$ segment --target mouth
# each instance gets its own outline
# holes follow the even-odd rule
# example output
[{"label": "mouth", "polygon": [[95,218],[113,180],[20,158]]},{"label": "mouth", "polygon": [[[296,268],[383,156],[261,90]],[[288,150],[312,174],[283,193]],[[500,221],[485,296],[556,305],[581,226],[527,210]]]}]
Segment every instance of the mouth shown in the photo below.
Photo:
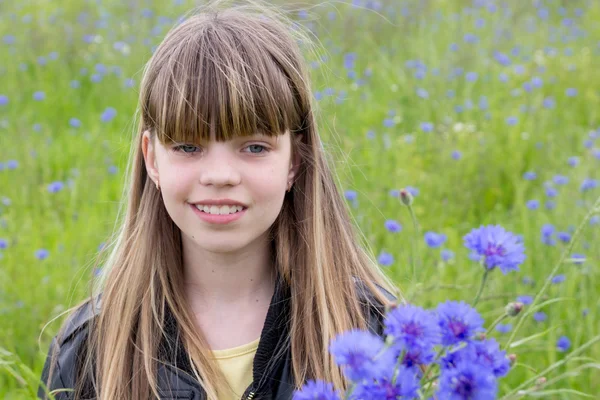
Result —
[{"label": "mouth", "polygon": [[191,205],[201,212],[211,215],[229,215],[238,213],[243,211],[247,209],[247,207],[237,205],[223,206],[209,205],[193,204]]}]

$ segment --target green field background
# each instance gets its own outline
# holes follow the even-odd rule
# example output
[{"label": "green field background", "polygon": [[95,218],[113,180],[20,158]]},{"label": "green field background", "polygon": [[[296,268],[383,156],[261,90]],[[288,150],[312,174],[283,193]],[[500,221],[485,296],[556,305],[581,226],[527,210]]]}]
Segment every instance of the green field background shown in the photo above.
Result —
[{"label": "green field background", "polygon": [[[320,51],[306,55],[311,71],[320,132],[353,216],[382,267],[415,303],[430,308],[447,299],[471,301],[482,277],[483,269],[469,259],[462,237],[479,225],[498,224],[524,237],[527,259],[518,272],[492,272],[478,308],[488,324],[502,314],[506,304],[522,295],[536,296],[560,259],[565,258],[555,273],[564,274],[564,282],[548,284],[537,303],[557,299],[541,308],[548,318],[540,322],[527,315],[513,340],[531,339],[508,350],[519,358],[511,373],[499,383],[503,395],[600,335],[599,218],[584,220],[600,191],[600,1],[450,1],[359,1],[278,3],[290,10],[290,16],[313,32]],[[94,272],[93,260],[112,229],[121,197],[125,165],[135,124],[135,110],[142,68],[170,27],[196,3],[189,1],[82,1],[0,1],[0,399],[33,398],[50,340],[63,319],[46,324],[87,295]],[[543,376],[564,378],[542,389],[551,391],[542,398],[579,398],[578,391],[600,399],[600,345],[594,344]],[[573,233],[581,223],[577,242],[546,244],[540,239],[543,225],[552,224],[558,232]],[[418,228],[396,192],[407,187],[415,194],[413,206]],[[448,240],[439,248],[429,248],[423,238],[427,230],[445,234]],[[556,340],[564,334],[572,343],[568,352],[557,351]],[[490,335],[504,344],[512,333],[494,330]],[[398,233],[385,228],[389,219],[402,225]],[[453,258],[442,259],[441,249],[453,251]],[[575,253],[586,258],[579,263],[569,259]],[[518,319],[502,321],[515,329]],[[527,172],[535,172],[536,179],[526,179]],[[540,201],[535,210],[530,200]]]}]

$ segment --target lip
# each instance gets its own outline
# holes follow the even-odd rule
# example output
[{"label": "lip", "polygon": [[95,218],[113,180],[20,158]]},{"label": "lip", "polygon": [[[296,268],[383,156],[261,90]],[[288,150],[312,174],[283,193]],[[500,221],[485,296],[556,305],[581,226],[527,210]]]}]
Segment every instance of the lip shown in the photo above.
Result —
[{"label": "lip", "polygon": [[247,210],[247,208],[233,214],[221,215],[217,215],[209,214],[199,210],[194,204],[189,204],[195,214],[204,221],[213,224],[226,224],[230,223],[239,219],[244,215]]},{"label": "lip", "polygon": [[202,200],[197,202],[193,202],[189,204],[202,205],[238,205],[247,208],[247,207],[248,206],[243,203],[236,201],[232,199],[205,199],[207,200]]}]

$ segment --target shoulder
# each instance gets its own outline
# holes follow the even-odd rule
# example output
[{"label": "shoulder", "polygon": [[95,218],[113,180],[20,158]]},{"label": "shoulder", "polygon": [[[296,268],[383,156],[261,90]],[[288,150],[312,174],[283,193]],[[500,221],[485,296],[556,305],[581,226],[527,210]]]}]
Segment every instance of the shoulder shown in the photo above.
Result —
[{"label": "shoulder", "polygon": [[62,328],[56,337],[57,343],[60,347],[73,341],[76,337],[86,333],[90,322],[99,314],[101,303],[101,294],[92,299],[89,299],[77,307],[69,316],[64,323]]},{"label": "shoulder", "polygon": [[[384,326],[384,321],[386,310],[386,305],[381,303],[366,283],[359,279],[355,278],[355,282],[359,301],[364,307],[369,331],[380,336],[383,336]],[[374,285],[383,296],[392,303],[396,303],[398,299],[395,295],[379,285],[375,283]]]}]

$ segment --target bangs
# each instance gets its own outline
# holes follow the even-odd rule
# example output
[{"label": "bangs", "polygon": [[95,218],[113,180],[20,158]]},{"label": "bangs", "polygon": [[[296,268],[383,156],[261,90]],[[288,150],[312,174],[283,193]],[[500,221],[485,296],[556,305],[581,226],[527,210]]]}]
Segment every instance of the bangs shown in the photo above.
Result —
[{"label": "bangs", "polygon": [[196,143],[214,138],[219,141],[261,133],[272,137],[289,131],[300,130],[303,119],[298,91],[293,85],[299,78],[298,71],[289,65],[286,55],[274,45],[282,40],[272,37],[264,38],[265,33],[276,36],[265,28],[263,32],[256,32],[256,27],[229,26],[227,20],[205,21],[203,26],[178,26],[157,50],[158,54],[164,45],[163,56],[156,57],[154,81],[150,83],[147,99],[147,121],[152,125],[161,143]]}]

